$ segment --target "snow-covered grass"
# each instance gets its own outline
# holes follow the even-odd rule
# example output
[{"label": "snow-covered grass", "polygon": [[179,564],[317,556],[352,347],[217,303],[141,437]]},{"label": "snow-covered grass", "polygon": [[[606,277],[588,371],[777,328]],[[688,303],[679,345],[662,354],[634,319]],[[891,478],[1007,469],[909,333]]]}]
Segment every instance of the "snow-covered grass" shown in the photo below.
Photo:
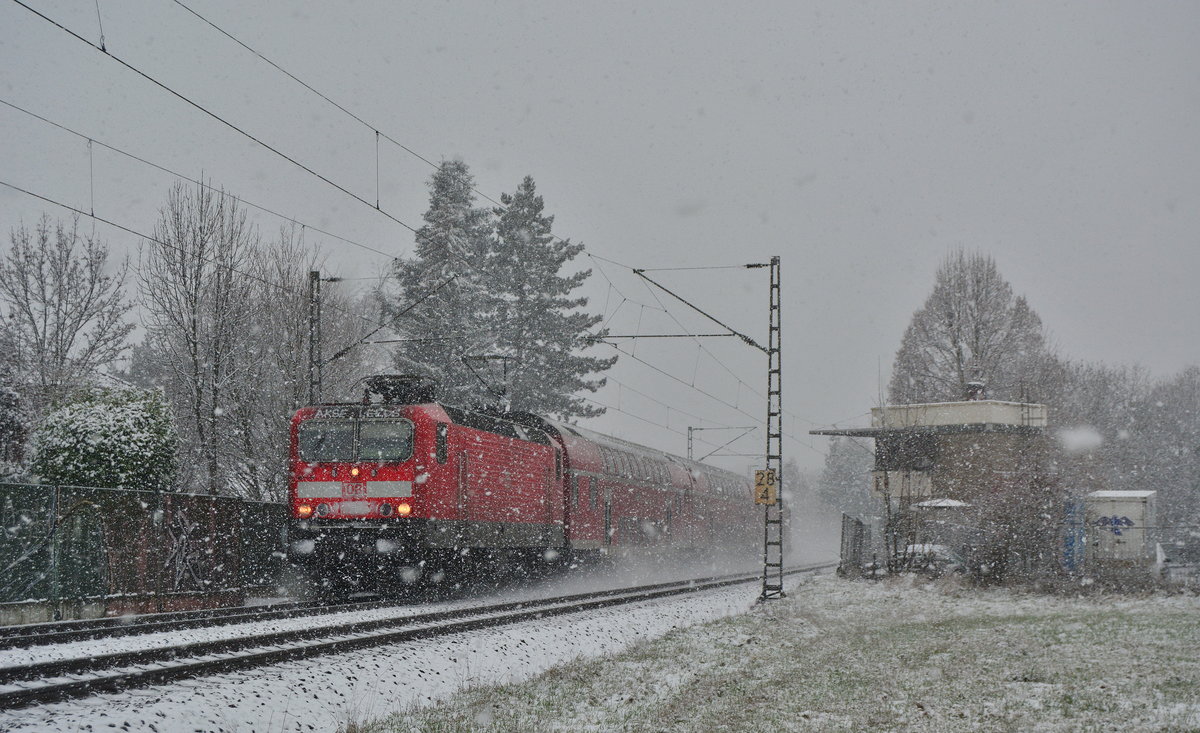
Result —
[{"label": "snow-covered grass", "polygon": [[1200,598],[1184,595],[1055,597],[1002,590],[979,590],[900,577],[877,583],[824,576],[806,582],[787,598],[740,615],[677,630],[614,655],[563,663],[532,679],[511,685],[473,687],[431,706],[412,705],[400,713],[374,722],[347,721],[346,728],[361,731],[613,731],[920,730],[924,731],[1127,730],[1200,730]]}]

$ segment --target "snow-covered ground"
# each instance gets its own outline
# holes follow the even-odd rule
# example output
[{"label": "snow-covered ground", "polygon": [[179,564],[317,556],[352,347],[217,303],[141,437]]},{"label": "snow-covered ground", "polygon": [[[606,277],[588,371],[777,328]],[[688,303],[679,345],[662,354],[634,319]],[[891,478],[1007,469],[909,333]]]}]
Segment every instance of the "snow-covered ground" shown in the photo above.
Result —
[{"label": "snow-covered ground", "polygon": [[1200,730],[1200,598],[1194,595],[1056,597],[1001,590],[975,590],[901,577],[881,582],[849,581],[823,576],[803,582],[786,600],[773,602],[745,614],[675,631],[612,656],[566,663],[524,683],[502,686],[479,685],[433,705],[415,705],[395,715],[356,725],[355,730],[388,733],[415,731],[670,731],[883,730],[956,731]]},{"label": "snow-covered ground", "polygon": [[[349,721],[381,717],[393,711],[447,697],[466,686],[520,681],[577,658],[614,653],[679,628],[747,611],[756,599],[757,586],[751,584],[692,596],[645,603],[459,635],[443,640],[430,640],[313,659],[15,711],[0,712],[0,731],[146,730],[159,731],[288,731],[333,730]],[[246,635],[246,626],[87,642],[28,651],[5,651],[0,663],[10,665],[86,651],[93,653],[199,639]],[[614,580],[572,579],[536,593],[569,592],[614,584]],[[260,623],[263,629],[309,628],[320,623],[312,617]],[[355,614],[361,619],[397,612],[380,610]],[[508,593],[504,600],[530,594]],[[652,583],[654,578],[646,575],[638,580]]]}]

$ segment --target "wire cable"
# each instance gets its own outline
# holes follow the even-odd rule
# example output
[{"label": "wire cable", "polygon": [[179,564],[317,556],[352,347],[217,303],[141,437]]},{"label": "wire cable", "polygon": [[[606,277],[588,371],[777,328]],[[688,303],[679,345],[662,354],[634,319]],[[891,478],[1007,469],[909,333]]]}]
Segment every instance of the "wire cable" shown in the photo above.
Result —
[{"label": "wire cable", "polygon": [[126,68],[194,108],[317,178],[414,233],[417,229],[386,211],[374,207],[370,202],[277,148],[269,144],[162,82],[60,23],[31,7],[21,0],[11,1],[65,32],[74,38],[104,54]]},{"label": "wire cable", "polygon": [[[377,191],[378,189],[378,140],[382,138],[400,149],[436,169],[438,164],[386,133],[382,132],[380,128],[345,107],[235,36],[179,0],[173,0],[176,4],[221,34],[309,91],[322,99],[374,133],[376,137],[377,173]],[[496,200],[473,186],[472,191],[496,206],[504,206],[501,202]]]},{"label": "wire cable", "polygon": [[[146,240],[182,253],[182,248],[101,216],[87,212],[77,207],[37,193],[0,179],[0,185],[39,200],[89,218]],[[202,257],[201,261],[242,276],[271,288],[293,295],[304,295],[303,291],[299,288],[278,283],[253,273],[246,272],[220,262],[212,258]],[[406,313],[410,308],[397,314],[384,324],[358,313],[334,306],[327,306],[334,310],[363,321],[373,326],[390,327],[395,319]],[[423,296],[413,307],[423,301]],[[445,286],[444,282],[435,291]]]},{"label": "wire cable", "polygon": [[[220,191],[211,185],[195,179],[83,133],[4,99],[0,98],[1,104],[63,131],[118,154],[193,184],[215,192]],[[304,222],[294,217],[283,214],[232,193],[226,192],[240,202],[255,209],[279,218],[284,221],[298,224],[303,227],[348,244],[379,255],[394,259],[394,255]]]}]

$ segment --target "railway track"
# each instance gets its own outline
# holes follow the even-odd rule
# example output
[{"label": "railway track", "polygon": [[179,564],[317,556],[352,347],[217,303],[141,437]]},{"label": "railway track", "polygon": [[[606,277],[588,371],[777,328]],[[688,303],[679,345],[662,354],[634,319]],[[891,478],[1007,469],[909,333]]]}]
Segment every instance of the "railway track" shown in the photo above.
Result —
[{"label": "railway track", "polygon": [[159,613],[13,626],[0,627],[0,650],[35,647],[62,643],[230,625],[260,621],[295,618],[344,612],[362,611],[410,605],[413,601],[372,600],[344,603],[283,601],[260,606]]},{"label": "railway track", "polygon": [[[119,652],[0,668],[0,708],[12,709],[93,694],[260,666],[388,644],[452,634],[696,592],[762,580],[760,574],[740,574],[512,602],[346,623],[317,629],[283,631],[140,650]],[[787,575],[832,569],[836,563],[822,563],[789,569]]]}]

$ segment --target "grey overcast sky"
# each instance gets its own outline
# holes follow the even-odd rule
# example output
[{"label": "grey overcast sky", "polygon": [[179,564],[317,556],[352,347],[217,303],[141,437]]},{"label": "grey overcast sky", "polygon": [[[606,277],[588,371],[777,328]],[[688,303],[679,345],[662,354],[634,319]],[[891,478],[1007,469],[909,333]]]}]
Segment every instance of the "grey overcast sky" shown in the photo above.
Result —
[{"label": "grey overcast sky", "polygon": [[[248,2],[186,0],[187,5],[429,160],[460,157],[472,167],[481,190],[496,198],[531,173],[556,220],[555,233],[586,244],[591,254],[637,267],[658,268],[739,264],[783,256],[784,305],[786,450],[807,466],[818,466],[826,444],[805,434],[814,425],[861,422],[877,398],[906,323],[928,293],[939,259],[957,247],[987,252],[1042,317],[1063,355],[1079,359],[1141,365],[1160,376],[1200,362],[1200,6],[1194,2],[830,3],[624,2]],[[229,129],[10,0],[0,0],[0,98],[173,170],[205,176],[244,198],[396,256],[411,251],[412,233]],[[375,134],[290,80],[173,2],[98,1],[108,51],[373,203],[376,196]],[[761,417],[764,359],[729,339],[703,343],[639,341],[598,400],[619,408],[590,426],[679,453],[687,426],[741,426]],[[172,176],[97,147],[90,162],[85,142],[0,104],[0,179],[149,233]],[[619,265],[581,258],[583,266],[601,267],[589,286],[593,310],[605,312],[614,333],[712,330],[660,293],[663,302]],[[655,272],[664,283],[728,322],[761,338],[766,324],[765,270]],[[378,195],[383,209],[416,227],[427,204],[428,164],[386,143],[381,147]],[[94,43],[101,41],[96,3],[22,0]],[[348,277],[375,276],[387,257],[311,234],[329,252],[328,271]],[[6,229],[61,210],[0,186],[0,225]],[[95,231],[120,251],[136,250],[137,237],[100,224]],[[704,433],[703,453],[737,435],[736,430]],[[757,432],[730,447],[736,453],[762,449]],[[280,220],[254,214],[265,234],[275,232]],[[728,467],[745,468],[753,458],[729,458]]]}]

